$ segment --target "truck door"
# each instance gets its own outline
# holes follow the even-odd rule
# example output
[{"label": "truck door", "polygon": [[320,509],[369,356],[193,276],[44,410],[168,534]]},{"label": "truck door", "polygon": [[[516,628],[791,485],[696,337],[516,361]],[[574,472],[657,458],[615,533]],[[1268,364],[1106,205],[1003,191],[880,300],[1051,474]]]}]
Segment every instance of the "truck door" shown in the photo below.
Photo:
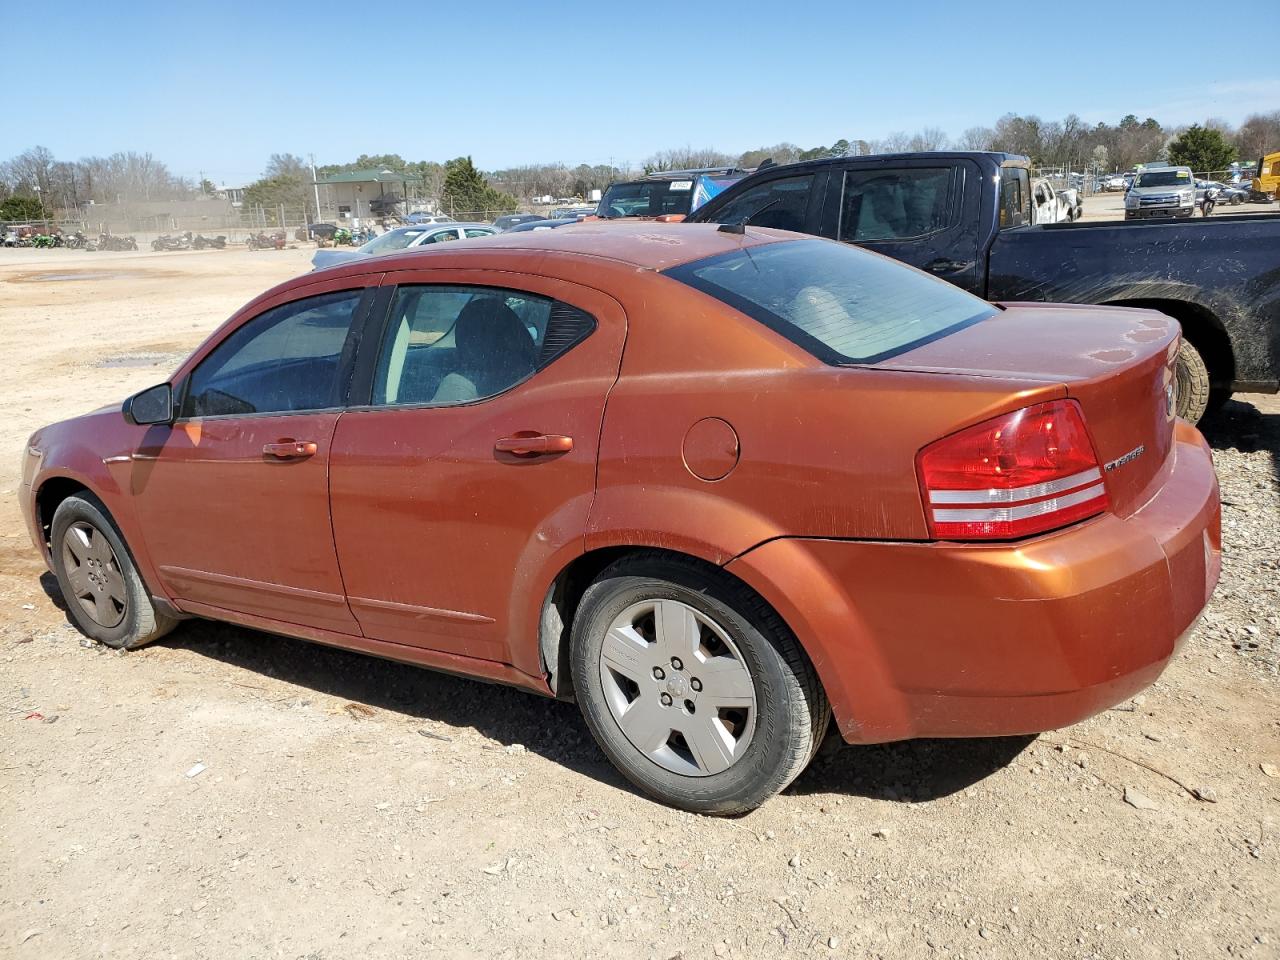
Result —
[{"label": "truck door", "polygon": [[966,160],[923,158],[879,163],[854,162],[832,170],[828,188],[829,200],[823,207],[821,235],[860,245],[931,273],[969,291],[981,293],[983,271],[979,267],[981,249],[979,204],[981,195],[980,173],[976,165]]}]

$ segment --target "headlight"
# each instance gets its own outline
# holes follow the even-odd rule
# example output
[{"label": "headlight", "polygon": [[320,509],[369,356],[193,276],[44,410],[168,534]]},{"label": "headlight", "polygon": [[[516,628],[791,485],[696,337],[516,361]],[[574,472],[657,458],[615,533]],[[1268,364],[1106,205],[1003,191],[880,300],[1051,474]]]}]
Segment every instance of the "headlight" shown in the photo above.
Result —
[{"label": "headlight", "polygon": [[1179,195],[1182,202],[1185,203],[1189,203],[1193,202],[1194,196],[1194,192],[1190,190],[1181,191]]}]

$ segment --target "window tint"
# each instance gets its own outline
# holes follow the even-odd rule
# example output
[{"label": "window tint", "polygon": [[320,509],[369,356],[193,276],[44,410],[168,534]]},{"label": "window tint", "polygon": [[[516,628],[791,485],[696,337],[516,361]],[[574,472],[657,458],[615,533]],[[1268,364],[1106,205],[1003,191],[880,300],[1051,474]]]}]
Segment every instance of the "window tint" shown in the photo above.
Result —
[{"label": "window tint", "polygon": [[993,315],[996,309],[957,287],[856,247],[819,240],[798,240],[751,247],[673,268],[666,273],[720,300],[767,325],[829,363],[869,363],[892,356]]},{"label": "window tint", "polygon": [[921,237],[945,228],[951,220],[954,167],[851,170],[845,173],[839,239],[848,242],[861,242]]},{"label": "window tint", "polygon": [[488,287],[424,286],[400,286],[395,297],[375,379],[373,404],[447,404],[464,403],[496,395],[519,383],[585,338],[595,327],[590,315],[560,302],[521,292]]},{"label": "window tint", "polygon": [[495,233],[492,230],[481,228],[469,228],[464,231],[466,238],[475,238],[491,236]]},{"label": "window tint", "polygon": [[1000,211],[999,215],[1001,228],[1021,226],[1030,222],[1029,203],[1029,177],[1026,169],[1014,168],[1002,168],[1000,175]]},{"label": "window tint", "polygon": [[234,331],[200,363],[191,376],[182,408],[182,417],[241,415],[324,409],[339,406],[343,401],[339,377],[361,291],[347,291],[299,300],[265,312]]},{"label": "window tint", "polygon": [[421,243],[426,244],[446,242],[458,239],[457,232],[455,229],[442,230],[428,237]]},{"label": "window tint", "polygon": [[813,176],[805,175],[773,179],[748,189],[722,207],[714,216],[716,223],[740,223],[747,218],[751,225],[803,232],[806,224],[806,214]]}]

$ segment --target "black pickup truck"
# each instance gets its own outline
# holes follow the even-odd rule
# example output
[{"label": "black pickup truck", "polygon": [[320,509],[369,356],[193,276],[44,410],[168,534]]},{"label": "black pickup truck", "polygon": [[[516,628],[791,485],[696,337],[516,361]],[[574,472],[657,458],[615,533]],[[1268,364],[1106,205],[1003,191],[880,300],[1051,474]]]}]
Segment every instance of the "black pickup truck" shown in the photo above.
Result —
[{"label": "black pickup truck", "polygon": [[767,167],[729,188],[688,217],[694,222],[737,223],[787,229],[858,244],[927,271],[993,301],[1044,301],[1153,307],[1180,321],[1185,343],[1177,365],[1178,413],[1193,422],[1236,392],[1276,392],[1280,387],[1280,215],[1217,216],[1206,219],[1032,225],[1028,159],[1001,153],[939,152],[838,158]]}]

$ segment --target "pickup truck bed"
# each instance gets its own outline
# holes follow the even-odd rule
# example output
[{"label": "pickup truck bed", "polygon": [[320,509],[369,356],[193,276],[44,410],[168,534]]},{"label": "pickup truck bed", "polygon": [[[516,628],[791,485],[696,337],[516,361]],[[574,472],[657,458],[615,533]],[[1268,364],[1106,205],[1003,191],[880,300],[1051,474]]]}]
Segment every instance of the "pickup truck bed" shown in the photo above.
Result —
[{"label": "pickup truck bed", "polygon": [[1179,413],[1193,421],[1234,392],[1276,392],[1280,385],[1280,215],[1219,216],[1206,219],[1031,225],[1030,167],[1026,158],[997,153],[956,152],[837,158],[767,168],[735,184],[688,218],[698,222],[732,222],[790,229],[861,245],[930,272],[992,301],[1035,301],[1125,305],[1158,309],[1181,322],[1185,345],[1178,365]]}]

